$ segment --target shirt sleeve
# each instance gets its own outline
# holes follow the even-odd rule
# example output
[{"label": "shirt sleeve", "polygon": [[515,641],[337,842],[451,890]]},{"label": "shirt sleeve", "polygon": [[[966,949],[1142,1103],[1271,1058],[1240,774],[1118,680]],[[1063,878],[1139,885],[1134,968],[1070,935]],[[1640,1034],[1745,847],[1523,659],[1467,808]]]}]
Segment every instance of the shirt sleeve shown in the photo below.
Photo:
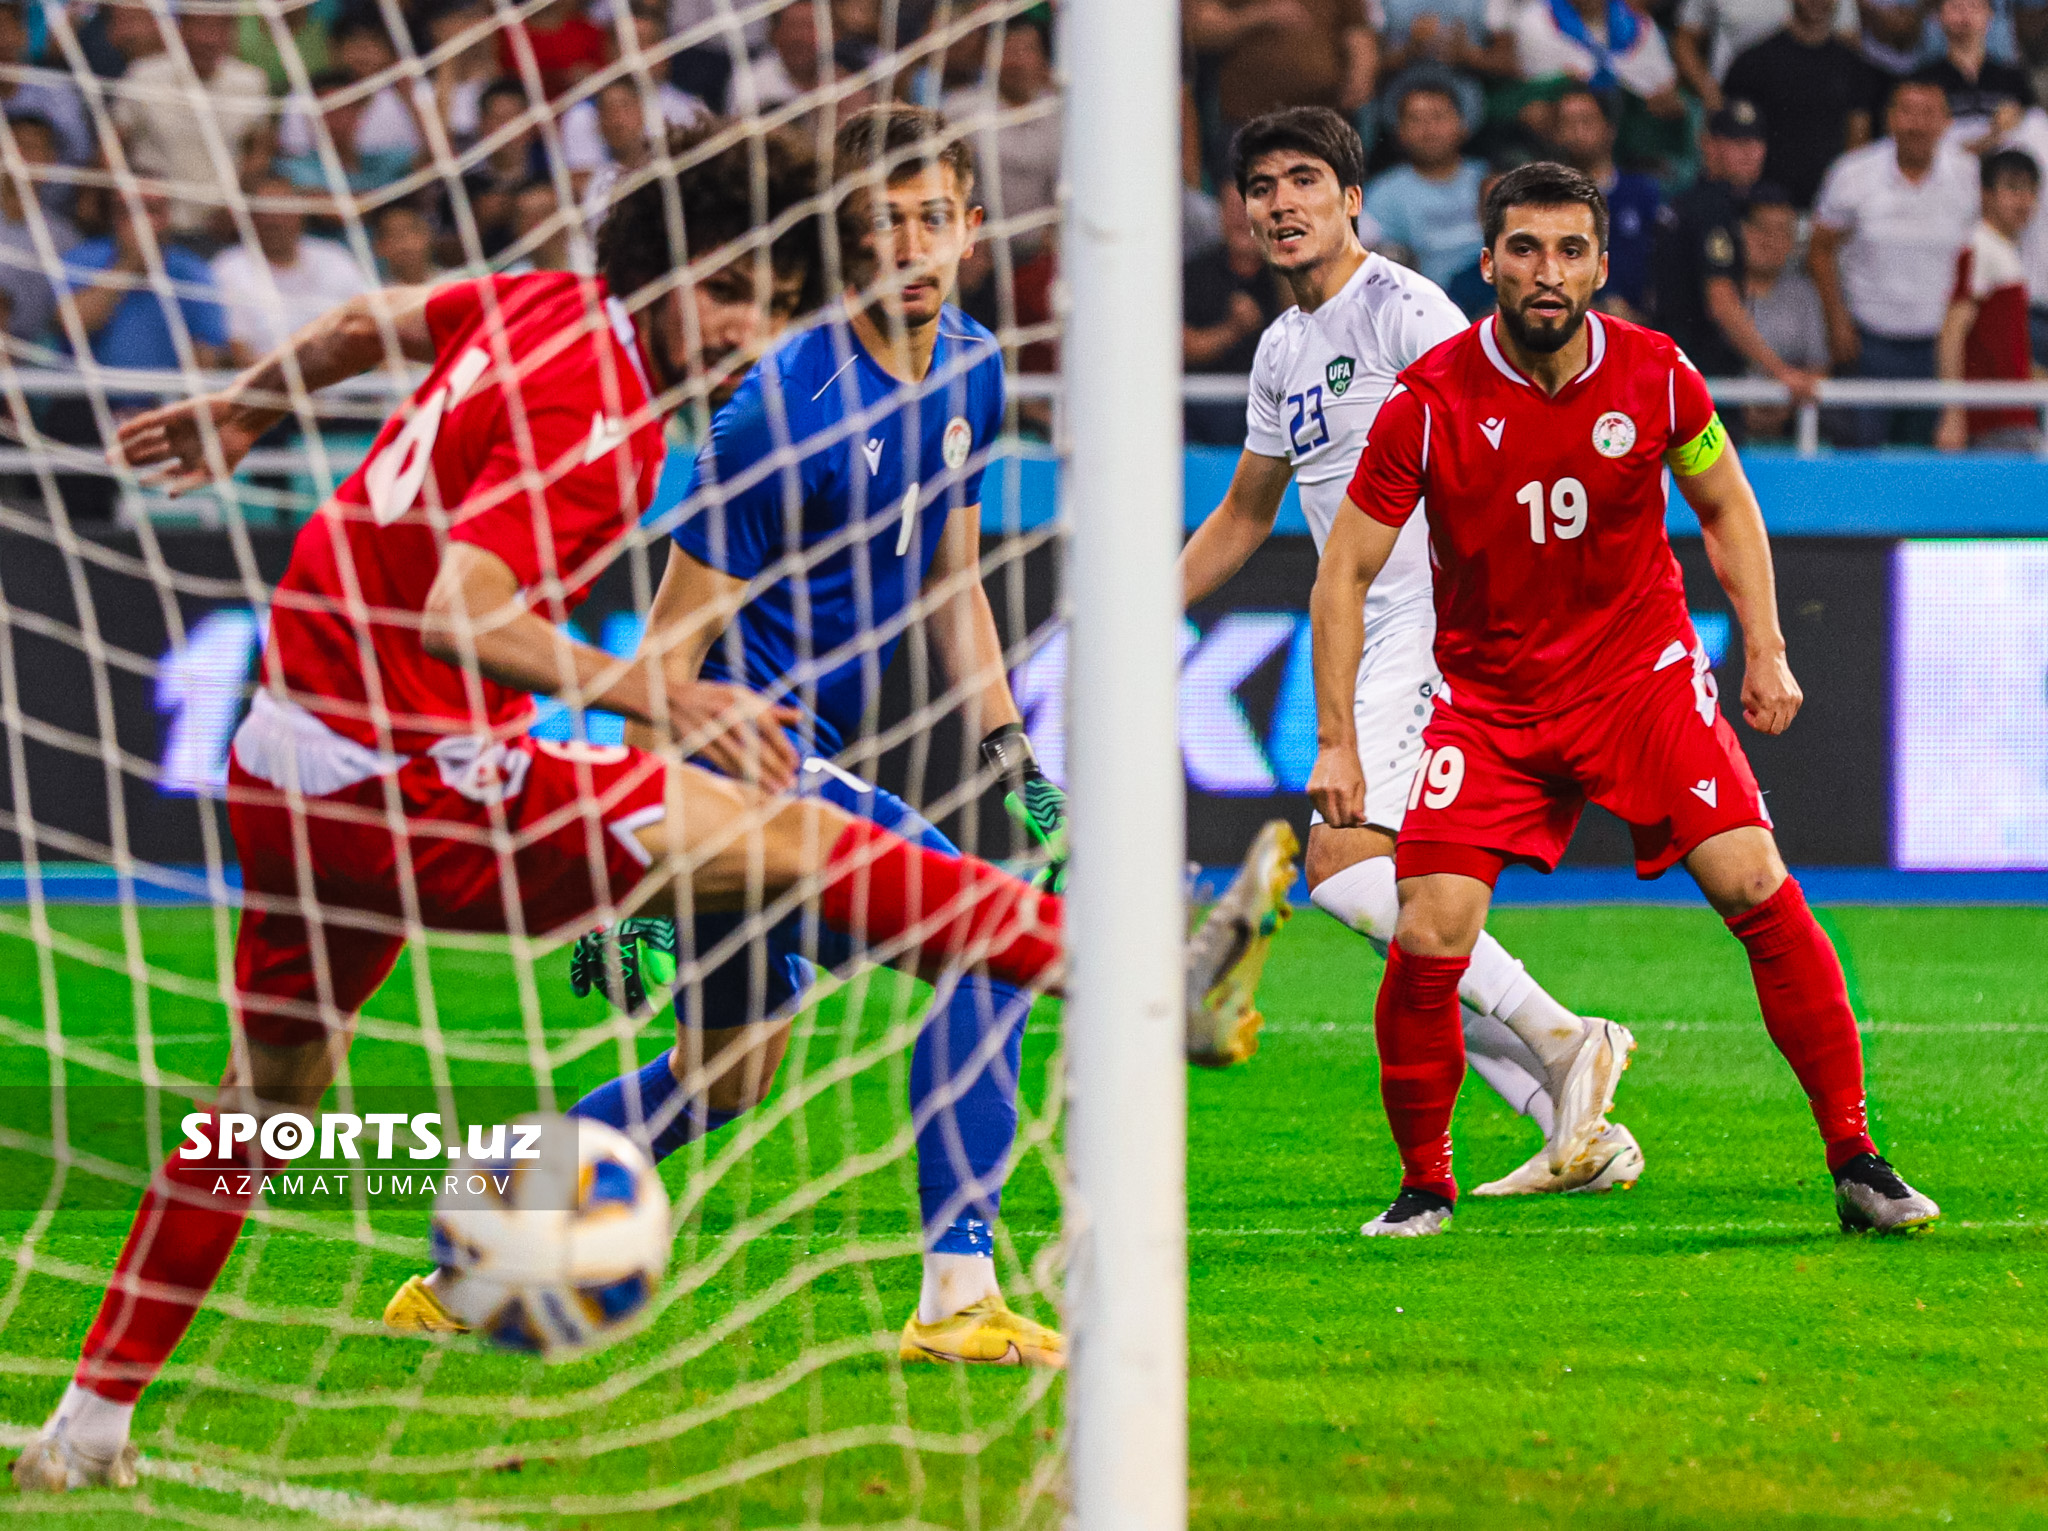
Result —
[{"label": "shirt sleeve", "polygon": [[962,476],[958,493],[950,502],[963,507],[982,504],[983,482],[994,445],[1001,433],[1005,408],[1006,381],[1004,368],[1000,356],[996,354],[978,368],[984,375],[981,403],[975,422],[968,464]]},{"label": "shirt sleeve", "polygon": [[1351,503],[1376,521],[1395,528],[1403,526],[1423,498],[1429,423],[1429,408],[1407,387],[1398,384],[1375,418],[1346,495]]},{"label": "shirt sleeve", "polygon": [[444,353],[451,337],[471,322],[481,305],[483,278],[445,283],[430,292],[425,306],[424,317],[437,354]]},{"label": "shirt sleeve", "polygon": [[1247,430],[1245,449],[1254,454],[1279,459],[1290,458],[1290,444],[1281,424],[1283,403],[1279,386],[1277,329],[1269,329],[1259,344],[1250,374],[1247,401]]},{"label": "shirt sleeve", "polygon": [[1470,324],[1462,312],[1434,283],[1417,283],[1409,292],[1409,300],[1392,306],[1382,323],[1388,357],[1397,372],[1412,364],[1437,346],[1463,332]]},{"label": "shirt sleeve", "polygon": [[685,498],[688,514],[671,535],[676,545],[699,562],[740,579],[752,579],[781,554],[787,541],[785,512],[786,472],[775,463],[778,432],[772,425],[758,366],[714,419],[710,436],[698,453]]},{"label": "shirt sleeve", "polygon": [[1973,250],[1967,246],[1957,253],[1955,275],[1950,296],[1950,302],[1971,300],[1977,296],[1973,291]]},{"label": "shirt sleeve", "polygon": [[1854,203],[1852,188],[1848,185],[1847,156],[1836,160],[1827,170],[1815,202],[1813,220],[1815,224],[1842,233],[1851,233],[1858,223],[1858,210]]},{"label": "shirt sleeve", "polygon": [[463,500],[451,513],[450,541],[477,546],[500,557],[514,572],[522,589],[532,589],[553,576],[572,586],[587,583],[595,570],[586,566],[601,540],[633,524],[639,511],[637,475],[626,479],[632,463],[630,445],[622,444],[592,460],[586,460],[592,426],[589,393],[579,390],[559,401],[525,400],[528,452],[509,423],[494,429],[494,442]]},{"label": "shirt sleeve", "polygon": [[1704,380],[1690,360],[1674,346],[1671,390],[1672,426],[1670,445],[1675,448],[1692,443],[1706,430],[1717,414],[1714,402]]}]

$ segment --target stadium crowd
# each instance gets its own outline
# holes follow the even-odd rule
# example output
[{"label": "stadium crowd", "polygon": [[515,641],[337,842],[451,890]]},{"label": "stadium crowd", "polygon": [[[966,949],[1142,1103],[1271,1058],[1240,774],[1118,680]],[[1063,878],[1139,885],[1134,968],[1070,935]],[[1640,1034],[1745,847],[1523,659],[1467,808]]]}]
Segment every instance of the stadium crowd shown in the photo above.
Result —
[{"label": "stadium crowd", "polygon": [[[592,229],[618,177],[648,163],[664,125],[765,114],[820,130],[885,94],[923,100],[974,124],[992,230],[962,280],[968,310],[1019,337],[1023,369],[1049,367],[1057,145],[1050,6],[1008,16],[986,0],[798,0],[746,23],[726,0],[563,0],[500,9],[487,0],[281,0],[261,7],[189,0],[159,6],[0,0],[0,315],[16,365],[61,364],[81,345],[103,366],[162,368],[246,361],[307,317],[377,281],[415,282],[455,269],[589,269]],[[1184,9],[1185,359],[1192,372],[1240,373],[1284,299],[1252,248],[1225,160],[1234,126],[1278,105],[1327,104],[1353,119],[1370,149],[1361,231],[1370,245],[1436,279],[1468,313],[1490,306],[1478,269],[1478,203],[1492,177],[1539,156],[1570,162],[1604,186],[1614,211],[1608,309],[1670,331],[1709,375],[1767,375],[1806,400],[1821,376],[2026,378],[2048,348],[2048,230],[2038,188],[2048,149],[2048,0],[1657,0],[1645,11],[1622,0],[1190,0]],[[2036,440],[2035,411],[1863,411],[1827,421],[1839,441],[2014,447]],[[86,398],[58,399],[39,423],[52,439],[93,446],[102,428]],[[1193,439],[1241,443],[1241,409],[1191,407]],[[1784,434],[1791,410],[1752,406],[1737,423],[1758,438]],[[112,490],[104,481],[74,509],[105,514]]]}]

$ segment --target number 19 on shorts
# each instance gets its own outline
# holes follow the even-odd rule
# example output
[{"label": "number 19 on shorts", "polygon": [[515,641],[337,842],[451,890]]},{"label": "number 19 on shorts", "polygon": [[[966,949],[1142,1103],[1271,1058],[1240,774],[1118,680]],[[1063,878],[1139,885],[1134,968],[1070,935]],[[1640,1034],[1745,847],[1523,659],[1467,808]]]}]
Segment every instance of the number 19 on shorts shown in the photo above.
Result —
[{"label": "number 19 on shorts", "polygon": [[1411,812],[1421,803],[1432,809],[1444,808],[1455,800],[1462,786],[1465,774],[1465,762],[1461,748],[1454,745],[1423,751],[1412,782],[1407,807]]},{"label": "number 19 on shorts", "polygon": [[1540,481],[1530,481],[1517,492],[1516,500],[1528,509],[1530,534],[1534,544],[1543,545],[1553,533],[1558,540],[1573,540],[1586,530],[1588,511],[1587,495],[1582,482],[1572,477],[1565,477],[1550,486],[1548,497],[1548,517],[1545,512],[1545,489]]}]

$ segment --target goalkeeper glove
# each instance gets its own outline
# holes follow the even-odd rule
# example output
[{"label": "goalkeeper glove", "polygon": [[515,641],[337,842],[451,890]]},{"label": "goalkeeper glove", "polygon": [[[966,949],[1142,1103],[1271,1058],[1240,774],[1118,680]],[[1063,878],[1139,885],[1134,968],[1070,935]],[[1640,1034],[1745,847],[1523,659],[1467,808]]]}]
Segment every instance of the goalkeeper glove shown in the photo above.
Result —
[{"label": "goalkeeper glove", "polygon": [[1047,859],[1030,878],[1031,885],[1045,892],[1059,894],[1064,890],[1067,861],[1065,793],[1056,783],[1044,776],[1020,724],[1007,724],[991,733],[980,744],[984,759],[1008,781],[1010,788],[1004,799],[1006,809],[1028,835],[1034,847]]},{"label": "goalkeeper glove", "polygon": [[[602,927],[579,938],[573,948],[570,967],[570,984],[579,999],[595,991],[602,992],[617,1008],[631,1015],[656,1012],[662,1005],[649,1006],[649,987],[660,993],[664,1005],[677,974],[678,931],[674,920],[666,917],[626,918],[615,926]],[[611,986],[611,966],[615,952],[619,984],[615,993]]]}]

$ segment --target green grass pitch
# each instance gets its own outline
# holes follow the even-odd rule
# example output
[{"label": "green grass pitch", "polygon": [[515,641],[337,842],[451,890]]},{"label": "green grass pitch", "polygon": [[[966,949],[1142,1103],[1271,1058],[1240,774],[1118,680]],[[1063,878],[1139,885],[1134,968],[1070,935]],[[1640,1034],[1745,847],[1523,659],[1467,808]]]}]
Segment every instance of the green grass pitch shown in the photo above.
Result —
[{"label": "green grass pitch", "polygon": [[[1926,1237],[1885,1241],[1839,1235],[1817,1144],[1791,1075],[1764,1038],[1739,948],[1703,908],[1503,910],[1493,928],[1564,999],[1631,1024],[1642,1044],[1615,1111],[1643,1141],[1649,1170],[1634,1192],[1466,1206],[1449,1236],[1417,1244],[1355,1237],[1397,1179],[1376,1090],[1370,1008],[1380,965],[1359,940],[1312,911],[1285,931],[1267,973],[1265,1046],[1248,1068],[1190,1077],[1191,1491],[1198,1526],[2048,1526],[2048,1142],[2048,910],[1839,910],[1828,915],[1864,1016],[1877,1139],[1947,1213]],[[19,1525],[110,1528],[162,1524],[1056,1526],[1057,1381],[1010,1372],[899,1368],[889,1339],[916,1297],[912,1176],[902,1143],[910,986],[882,977],[824,1002],[801,1030],[779,1089],[810,1092],[706,1192],[678,1246],[694,1286],[646,1334],[567,1367],[381,1337],[367,1326],[423,1245],[424,1205],[373,1214],[374,1245],[276,1227],[245,1240],[223,1283],[233,1311],[203,1316],[138,1415],[138,1440],[162,1464],[135,1500],[96,1494],[56,1507],[0,1497]],[[39,1216],[52,1165],[22,1141],[49,1130],[47,1026],[62,1025],[71,1085],[114,1085],[109,1060],[134,1059],[139,1012],[126,974],[60,954],[52,1007],[18,909],[0,912],[0,1102],[0,1325],[0,1422],[39,1423],[61,1386],[98,1294],[83,1278],[110,1267],[135,1197],[131,1188],[74,1169],[53,1216]],[[496,1040],[501,1061],[453,1064],[461,1078],[519,1087],[517,982],[502,956],[436,948],[427,965],[439,1023],[453,1046]],[[156,991],[147,1010],[160,1068],[210,1080],[226,1052],[218,1003]],[[1006,1285],[1020,1293],[1059,1220],[1047,1152],[1029,1152],[1006,1200]],[[1535,1136],[1474,1078],[1457,1114],[1460,1177],[1469,1185],[1520,1162]],[[422,987],[403,965],[369,1010],[398,1030],[357,1043],[356,1078],[424,1081],[428,1060],[411,1033]],[[143,911],[141,948],[157,967],[212,982],[217,932],[204,912]],[[595,1017],[566,993],[559,956],[536,969],[547,1038],[558,1043]],[[1044,1007],[1027,1044],[1026,1100],[1041,1127],[1057,1011]],[[123,953],[118,912],[69,908],[51,917],[64,938]],[[616,1050],[563,1060],[553,1079],[564,1100],[615,1070]],[[279,1311],[353,1316],[345,1328],[273,1321]]]}]

